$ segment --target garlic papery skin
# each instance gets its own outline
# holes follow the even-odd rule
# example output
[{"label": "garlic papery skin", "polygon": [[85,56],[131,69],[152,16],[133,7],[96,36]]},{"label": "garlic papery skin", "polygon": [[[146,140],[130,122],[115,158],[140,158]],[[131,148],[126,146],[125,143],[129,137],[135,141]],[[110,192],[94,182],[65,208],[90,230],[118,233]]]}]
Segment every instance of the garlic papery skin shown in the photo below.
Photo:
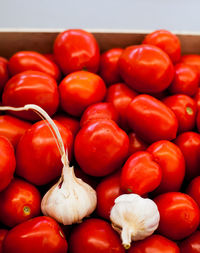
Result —
[{"label": "garlic papery skin", "polygon": [[111,210],[110,217],[113,227],[121,236],[123,246],[127,249],[130,247],[132,241],[142,240],[151,235],[157,228],[159,224],[160,219],[160,215],[157,206],[153,200],[147,198],[143,198],[136,194],[123,194],[115,199],[115,203]]}]

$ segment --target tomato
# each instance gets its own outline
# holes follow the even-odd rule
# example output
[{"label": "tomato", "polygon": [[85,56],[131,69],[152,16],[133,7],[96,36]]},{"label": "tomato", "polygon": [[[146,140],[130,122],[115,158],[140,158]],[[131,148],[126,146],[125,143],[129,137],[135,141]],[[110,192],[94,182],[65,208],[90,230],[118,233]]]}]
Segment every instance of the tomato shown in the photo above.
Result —
[{"label": "tomato", "polygon": [[169,87],[170,92],[173,94],[184,94],[190,96],[192,96],[196,94],[198,89],[199,79],[199,75],[195,68],[189,65],[182,63],[180,63],[174,66],[175,72],[174,78],[173,81]]},{"label": "tomato", "polygon": [[198,110],[200,110],[200,89],[199,87],[194,97],[195,102],[196,100]]},{"label": "tomato", "polygon": [[197,228],[199,224],[200,220],[200,213],[199,208],[197,204],[189,195],[179,192],[171,192],[158,195],[154,200],[157,205],[160,215],[160,220],[158,228],[158,233],[167,237],[173,240],[180,240],[185,238],[193,233]]},{"label": "tomato", "polygon": [[0,118],[0,135],[6,137],[12,144],[16,149],[17,143],[18,145],[19,140],[26,130],[31,127],[31,125],[30,123],[19,119],[12,116],[6,115],[1,115]]},{"label": "tomato", "polygon": [[76,116],[81,116],[81,115],[86,108],[90,105],[101,101],[104,99],[106,92],[106,87],[104,81],[97,75],[96,74],[85,71],[79,71],[72,73],[64,78],[60,84],[59,87],[60,98],[61,106],[63,110],[71,115]]},{"label": "tomato", "polygon": [[9,78],[8,67],[8,63],[7,59],[6,59],[2,57],[0,57],[0,92],[2,92],[5,85]]},{"label": "tomato", "polygon": [[44,56],[49,60],[55,63],[56,63],[55,58],[53,54],[54,53],[47,53],[42,55]]},{"label": "tomato", "polygon": [[66,253],[67,251],[68,245],[63,233],[59,225],[52,218],[43,216],[42,217],[38,217],[31,219],[16,226],[9,231],[3,243],[3,253],[14,253],[18,252],[23,253],[36,253],[34,252],[41,253]]},{"label": "tomato", "polygon": [[157,30],[147,35],[142,43],[145,44],[150,44],[158,47],[164,51],[171,59],[173,63],[175,63],[179,61],[181,56],[181,45],[178,37],[170,32],[171,31],[163,30]]},{"label": "tomato", "polygon": [[196,123],[197,127],[199,133],[200,131],[200,111],[198,111],[196,119]]},{"label": "tomato", "polygon": [[200,208],[200,176],[198,176],[194,178],[189,184],[186,190],[186,193],[192,197],[196,202],[199,206]]},{"label": "tomato", "polygon": [[178,122],[178,129],[179,133],[189,131],[193,129],[195,125],[196,119],[197,108],[196,103],[192,98],[186,95],[178,94],[176,95],[170,96],[165,98],[162,100],[164,104],[168,106],[175,114],[177,118]]},{"label": "tomato", "polygon": [[[14,76],[8,81],[6,85],[3,93],[2,100],[3,105],[7,105],[17,107],[23,106],[26,104],[35,104],[41,107],[51,116],[56,112],[59,102],[59,97],[57,85],[55,79],[48,75],[44,73],[37,71],[25,71]],[[14,115],[16,115],[24,119],[33,120],[38,119],[38,115],[33,112],[29,111],[28,112],[25,111],[21,112],[10,112]]]},{"label": "tomato", "polygon": [[190,236],[184,240],[179,243],[180,251],[182,253],[199,253],[200,251],[200,231],[197,231],[195,232]]},{"label": "tomato", "polygon": [[125,253],[125,251],[122,245],[119,237],[115,231],[112,228],[110,224],[103,220],[97,219],[89,219],[84,221],[80,224],[73,230],[69,239],[69,245],[70,253],[81,253],[85,252],[90,253],[106,253],[110,252],[115,253]]},{"label": "tomato", "polygon": [[123,50],[122,48],[112,48],[101,54],[100,59],[100,68],[99,73],[101,77],[102,77],[106,84],[110,85],[111,84],[117,83],[121,81],[121,78],[119,73],[118,62]]},{"label": "tomato", "polygon": [[8,65],[9,71],[11,75],[15,75],[22,72],[29,70],[44,72],[54,78],[58,81],[60,79],[61,75],[60,71],[56,64],[50,60],[49,61],[46,57],[39,53],[34,51],[19,51],[13,55],[12,56],[9,60]]},{"label": "tomato", "polygon": [[12,180],[12,181],[4,191],[0,192],[0,221],[7,226],[12,227],[27,220],[40,214],[40,210],[41,198],[40,194],[36,187],[35,187],[29,183],[23,180],[17,178]]},{"label": "tomato", "polygon": [[107,102],[111,102],[115,107],[119,114],[119,123],[122,128],[126,130],[127,128],[128,130],[128,125],[126,116],[126,112],[129,104],[136,96],[138,94],[129,88],[123,83],[118,83],[109,87],[107,93],[106,100]]},{"label": "tomato", "polygon": [[82,170],[76,166],[74,169],[74,172],[76,176],[77,177],[81,179],[85,182],[91,186],[92,186],[92,188],[96,189],[97,185],[98,185],[98,181],[97,178],[93,177],[92,177],[87,174]]},{"label": "tomato", "polygon": [[[55,139],[47,125],[45,121],[40,121],[32,125],[32,127],[27,130],[20,140],[17,147],[16,154],[17,166],[16,173],[30,182],[37,185],[41,185],[46,184],[57,178],[61,173],[62,166],[60,154]],[[69,158],[71,158],[72,152],[72,133],[59,123],[55,121],[58,128],[62,137],[66,149],[66,146],[69,154]]]},{"label": "tomato", "polygon": [[3,253],[3,250],[2,245],[5,238],[8,232],[8,230],[6,229],[0,229],[0,253]]},{"label": "tomato", "polygon": [[128,153],[129,143],[128,137],[126,133],[121,129],[118,126],[114,121],[110,120],[101,120],[93,121],[83,126],[76,136],[75,141],[74,147],[75,157],[82,170],[86,173],[93,176],[104,176],[109,174],[113,172],[119,168],[126,158]]},{"label": "tomato", "polygon": [[114,200],[121,194],[120,183],[120,174],[121,174],[118,170],[118,172],[111,175],[103,179],[98,185],[96,189],[97,195],[97,212],[100,217],[110,220],[110,211],[114,204]]},{"label": "tomato", "polygon": [[139,95],[135,97],[129,105],[127,111],[127,117],[129,125],[136,134],[147,142],[154,142],[160,140],[173,140],[176,136],[178,125],[176,117],[172,110],[163,103],[155,98],[149,95],[143,94],[144,95]]},{"label": "tomato", "polygon": [[141,241],[134,242],[131,247],[128,251],[128,253],[180,253],[180,251],[176,243],[160,235],[157,235],[155,234]]},{"label": "tomato", "polygon": [[139,92],[144,93],[153,93],[162,91],[166,89],[170,84],[173,79],[174,74],[174,70],[173,65],[168,55],[163,51],[159,48],[151,45],[147,45],[143,44],[145,45],[140,45],[130,46],[125,49],[122,54],[119,60],[119,70],[121,75],[123,79],[130,87]]},{"label": "tomato", "polygon": [[181,150],[184,156],[184,157],[186,164],[186,177],[185,175],[186,180],[189,180],[193,178],[198,175],[199,175],[199,160],[200,140],[200,136],[198,133],[192,132],[187,132],[180,134],[175,140],[174,142]]},{"label": "tomato", "polygon": [[149,153],[144,151],[138,151],[129,157],[124,166],[122,167],[122,171],[120,180],[121,188],[124,192],[128,193],[132,192],[140,195],[144,195],[156,189],[159,185],[161,181],[162,177],[162,172],[160,166],[153,160],[153,156]]},{"label": "tomato", "polygon": [[14,149],[12,145],[8,139],[4,137],[0,136],[0,192],[6,188],[12,180],[16,165],[15,155],[14,153]]},{"label": "tomato", "polygon": [[184,63],[191,66],[195,68],[200,75],[200,55],[196,54],[186,54],[188,55],[184,55],[181,57],[181,61],[179,62]]},{"label": "tomato", "polygon": [[81,118],[80,125],[81,127],[93,120],[104,119],[112,120],[118,123],[118,119],[119,117],[118,112],[112,103],[109,103],[104,102],[100,103],[97,103],[89,106],[84,112]]},{"label": "tomato", "polygon": [[137,152],[138,151],[143,151],[147,149],[147,144],[133,132],[131,132],[131,134],[130,132],[128,136],[129,138],[129,156]]},{"label": "tomato", "polygon": [[83,30],[77,29],[71,29],[63,32],[58,35],[54,43],[54,54],[56,61],[59,65],[63,73],[66,75],[72,72],[80,70],[87,69],[88,71],[96,73],[98,70],[100,58],[100,54],[99,47],[93,35]]}]

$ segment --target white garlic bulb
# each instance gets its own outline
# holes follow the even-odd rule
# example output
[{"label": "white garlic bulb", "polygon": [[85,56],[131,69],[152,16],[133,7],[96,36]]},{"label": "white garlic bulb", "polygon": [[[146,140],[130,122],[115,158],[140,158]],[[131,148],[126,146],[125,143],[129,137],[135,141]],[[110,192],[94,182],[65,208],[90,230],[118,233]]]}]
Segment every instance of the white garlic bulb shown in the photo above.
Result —
[{"label": "white garlic bulb", "polygon": [[136,194],[123,194],[115,199],[115,203],[111,210],[110,217],[113,227],[117,232],[121,234],[122,243],[127,250],[130,246],[132,241],[141,240],[151,235],[157,228],[159,224],[160,216],[157,206],[153,200],[147,198],[143,198]]}]

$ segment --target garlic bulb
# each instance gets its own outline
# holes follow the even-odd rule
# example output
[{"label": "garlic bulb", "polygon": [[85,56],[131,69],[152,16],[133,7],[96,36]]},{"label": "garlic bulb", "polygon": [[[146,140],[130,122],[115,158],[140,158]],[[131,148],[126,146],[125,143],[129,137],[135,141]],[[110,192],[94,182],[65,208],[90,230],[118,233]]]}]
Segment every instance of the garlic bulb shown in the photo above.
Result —
[{"label": "garlic bulb", "polygon": [[75,176],[74,172],[74,168],[69,166],[67,151],[65,151],[64,145],[59,131],[57,127],[53,121],[47,113],[39,106],[30,104],[23,107],[18,107],[18,108],[7,106],[0,106],[0,110],[7,110],[20,111],[32,109],[43,119],[45,119],[55,139],[62,158],[63,167],[61,176],[59,180],[44,196],[41,203],[41,210],[44,215],[49,216],[53,218],[57,221],[64,224],[64,225],[68,225],[79,222],[85,217],[89,215],[94,211],[96,207],[97,201],[96,191],[90,186]]},{"label": "garlic bulb", "polygon": [[111,210],[110,217],[113,227],[117,232],[121,234],[122,243],[127,250],[130,246],[132,241],[141,240],[151,235],[157,228],[159,224],[160,216],[157,206],[152,200],[147,198],[143,198],[136,194],[123,194],[115,199],[115,203]]}]

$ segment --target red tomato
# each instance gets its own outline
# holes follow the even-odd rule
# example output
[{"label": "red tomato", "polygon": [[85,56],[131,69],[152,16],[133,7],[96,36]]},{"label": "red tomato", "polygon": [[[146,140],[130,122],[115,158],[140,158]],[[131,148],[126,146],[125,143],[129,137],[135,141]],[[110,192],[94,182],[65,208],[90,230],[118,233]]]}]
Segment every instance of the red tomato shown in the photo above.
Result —
[{"label": "red tomato", "polygon": [[178,125],[176,117],[172,110],[163,103],[155,98],[151,96],[143,94],[145,95],[139,95],[132,100],[128,107],[127,112],[127,117],[129,124],[132,129],[136,134],[147,142],[154,142],[160,140],[173,140],[176,136]]},{"label": "red tomato", "polygon": [[112,120],[118,123],[118,119],[119,117],[118,112],[112,103],[109,103],[103,102],[101,103],[97,103],[89,106],[84,112],[81,118],[80,125],[82,127],[89,122],[93,120],[104,119]]},{"label": "red tomato", "polygon": [[50,253],[66,253],[67,251],[68,245],[63,233],[60,227],[52,218],[43,216],[42,217],[38,217],[31,219],[16,226],[9,231],[3,243],[3,253],[14,253],[18,252],[23,253],[45,253],[43,252]]},{"label": "red tomato", "polygon": [[180,253],[180,251],[176,243],[160,235],[157,235],[155,234],[141,241],[134,242],[131,247],[128,251],[128,253]]},{"label": "red tomato", "polygon": [[153,160],[153,156],[149,153],[144,151],[139,151],[129,157],[122,169],[120,184],[121,182],[121,188],[124,192],[128,193],[132,192],[140,195],[144,195],[156,189],[159,185],[161,181],[162,177],[162,172],[160,166]]},{"label": "red tomato", "polygon": [[[54,137],[48,127],[45,121],[40,121],[34,124],[29,128],[19,141],[16,152],[17,167],[16,171],[17,175],[21,176],[32,183],[37,185],[41,185],[46,184],[57,178],[61,173],[62,166],[60,154]],[[67,147],[69,154],[69,158],[71,158],[72,148],[72,133],[59,123],[55,122],[59,130],[63,140],[65,147]]]},{"label": "red tomato", "polygon": [[143,151],[147,149],[147,145],[142,139],[138,137],[135,133],[131,132],[131,134],[130,132],[128,136],[129,138],[129,154],[128,154],[129,156],[137,152],[138,151]]},{"label": "red tomato", "polygon": [[116,233],[112,228],[110,224],[103,220],[97,219],[89,219],[84,221],[80,224],[72,231],[71,236],[69,240],[69,245],[70,253],[81,253],[85,252],[90,253],[106,253],[110,252],[115,253],[125,253],[125,251],[122,245],[119,237]]},{"label": "red tomato", "polygon": [[171,59],[173,63],[175,63],[179,61],[181,56],[181,45],[178,37],[170,32],[171,31],[163,30],[157,30],[147,35],[142,43],[145,44],[150,44],[158,47],[164,51]]},{"label": "red tomato", "polygon": [[188,180],[192,179],[193,178],[198,175],[199,175],[199,160],[200,140],[200,136],[198,133],[192,132],[186,132],[181,134],[174,140],[175,144],[180,148],[184,156],[184,157],[186,164],[186,174],[185,178]]},{"label": "red tomato", "polygon": [[80,116],[86,108],[90,105],[101,101],[104,99],[106,92],[106,87],[104,81],[98,75],[85,71],[79,71],[70,74],[63,79],[59,86],[60,100],[62,109],[66,112],[74,116]]},{"label": "red tomato", "polygon": [[92,34],[80,29],[70,29],[72,30],[67,30],[59,34],[56,39],[54,43],[54,54],[56,61],[59,65],[63,73],[66,75],[72,72],[80,70],[87,69],[88,71],[96,73],[98,69],[99,65],[100,57],[100,53],[98,45],[95,38]]},{"label": "red tomato", "polygon": [[185,162],[184,157],[180,149],[174,144],[173,143],[166,140],[162,140],[164,141],[159,141],[152,144],[147,150],[148,152],[152,154],[153,158],[153,160],[157,162],[160,166],[162,171],[162,179],[160,184],[154,193],[157,194],[174,191],[179,191],[181,187],[185,174]]},{"label": "red tomato", "polygon": [[120,172],[117,172],[103,179],[98,185],[96,189],[97,195],[97,212],[100,217],[110,220],[110,211],[114,204],[114,200],[121,194],[120,185]]},{"label": "red tomato", "polygon": [[[14,76],[8,81],[6,85],[3,93],[2,100],[3,105],[6,105],[18,107],[23,106],[26,104],[35,104],[41,107],[51,116],[56,112],[58,105],[59,101],[59,97],[57,85],[55,79],[48,75],[44,73],[37,71],[25,71]],[[12,112],[12,114],[16,115],[29,120],[34,120],[38,119],[38,115],[30,111],[24,111],[22,112]]]},{"label": "red tomato", "polygon": [[197,228],[199,224],[200,220],[200,213],[199,208],[197,204],[189,195],[179,192],[172,192],[166,193],[157,196],[154,200],[157,205],[160,215],[160,220],[158,230],[159,233],[173,240],[180,240],[192,234]]},{"label": "red tomato", "polygon": [[200,109],[197,114],[196,122],[197,126],[198,132],[200,132]]},{"label": "red tomato", "polygon": [[43,72],[49,75],[58,81],[60,79],[61,75],[60,71],[56,64],[50,60],[46,57],[39,53],[34,51],[19,51],[12,56],[9,61],[8,64],[9,71],[11,75],[15,75],[22,72],[29,70],[38,71]]},{"label": "red tomato", "polygon": [[14,153],[14,149],[12,145],[8,139],[4,137],[0,136],[0,192],[6,188],[12,180],[16,165],[15,155]]},{"label": "red tomato", "polygon": [[175,75],[173,81],[169,87],[170,92],[173,94],[184,94],[190,96],[192,96],[196,94],[198,89],[199,79],[199,75],[195,68],[189,65],[182,63],[178,63],[180,64],[175,65]]},{"label": "red tomato", "polygon": [[199,87],[194,97],[195,102],[196,100],[198,110],[200,110],[200,89]]},{"label": "red tomato", "polygon": [[137,93],[132,90],[129,88],[123,83],[118,83],[109,87],[107,93],[106,100],[107,102],[111,102],[115,107],[119,114],[120,120],[119,118],[120,122],[119,123],[122,128],[126,130],[128,127],[127,119],[126,117],[126,113],[128,106],[133,99],[134,98],[136,97]]},{"label": "red tomato", "polygon": [[0,118],[0,135],[5,137],[11,142],[14,147],[16,147],[21,137],[25,132],[27,129],[31,127],[31,124],[25,121],[19,119],[12,116],[6,115],[1,115]]},{"label": "red tomato", "polygon": [[74,172],[76,176],[77,177],[81,179],[85,182],[91,186],[92,186],[92,188],[96,189],[97,185],[98,185],[98,181],[96,177],[92,177],[85,173],[79,168],[75,167],[74,170]]},{"label": "red tomato", "polygon": [[94,121],[85,125],[78,133],[75,139],[74,149],[76,160],[85,173],[94,176],[104,176],[109,174],[118,169],[124,161],[128,153],[129,143],[128,137],[126,133],[121,129],[117,125],[113,120],[100,120]]},{"label": "red tomato", "polygon": [[20,179],[13,179],[12,181],[4,191],[0,192],[0,221],[7,226],[12,227],[27,220],[40,214],[40,210],[41,198],[40,194],[36,187],[25,181]]},{"label": "red tomato", "polygon": [[8,63],[7,59],[6,59],[2,57],[0,57],[0,92],[2,91],[5,85],[9,78],[8,67]]},{"label": "red tomato", "polygon": [[135,46],[131,46],[126,48],[123,52],[119,60],[119,70],[122,77],[125,82],[132,88],[139,92],[146,93],[153,93],[162,91],[166,89],[170,84],[173,79],[174,74],[174,70],[173,65],[168,55],[163,51],[159,48],[151,45],[137,45]]},{"label": "red tomato", "polygon": [[186,95],[178,94],[176,95],[170,96],[165,98],[162,100],[165,105],[166,105],[173,111],[177,118],[178,122],[178,130],[180,133],[183,132],[189,131],[193,129],[195,125],[196,119],[197,108],[196,103],[192,98]]},{"label": "red tomato", "polygon": [[42,55],[44,56],[49,60],[55,63],[56,63],[54,55],[51,53],[47,53]]},{"label": "red tomato", "polygon": [[200,231],[197,231],[195,232],[190,236],[184,240],[179,243],[180,252],[183,253],[200,253]]},{"label": "red tomato", "polygon": [[3,247],[2,249],[3,242],[8,232],[8,230],[6,229],[0,229],[0,253],[3,253]]},{"label": "red tomato", "polygon": [[199,206],[200,208],[200,176],[198,176],[194,178],[189,184],[186,190],[186,193],[192,197],[196,202]]},{"label": "red tomato", "polygon": [[100,68],[99,72],[101,77],[102,77],[106,84],[110,85],[121,81],[121,78],[119,73],[118,62],[123,50],[122,48],[113,48],[101,54],[100,61]]},{"label": "red tomato", "polygon": [[200,55],[194,54],[190,54],[186,55],[183,55],[181,58],[181,62],[191,66],[194,67],[195,67],[195,68],[198,72],[200,75]]}]

